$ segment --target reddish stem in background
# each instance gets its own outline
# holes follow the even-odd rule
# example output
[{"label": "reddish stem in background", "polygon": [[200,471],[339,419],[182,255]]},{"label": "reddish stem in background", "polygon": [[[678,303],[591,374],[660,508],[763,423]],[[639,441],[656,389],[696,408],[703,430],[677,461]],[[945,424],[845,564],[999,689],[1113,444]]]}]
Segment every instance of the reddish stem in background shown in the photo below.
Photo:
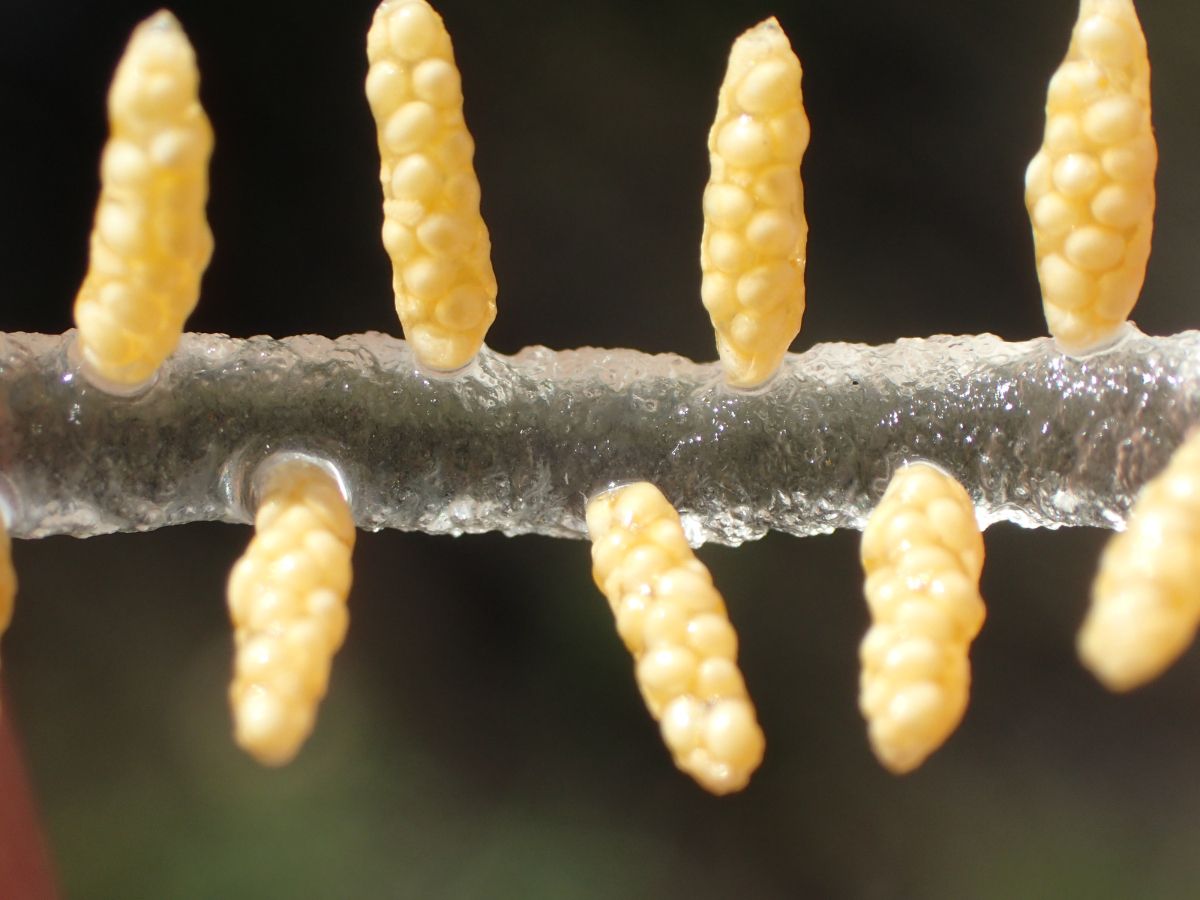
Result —
[{"label": "reddish stem in background", "polygon": [[47,847],[43,837],[37,807],[14,727],[9,714],[11,707],[6,694],[0,689],[0,791],[0,897],[16,900],[56,900],[59,896]]}]

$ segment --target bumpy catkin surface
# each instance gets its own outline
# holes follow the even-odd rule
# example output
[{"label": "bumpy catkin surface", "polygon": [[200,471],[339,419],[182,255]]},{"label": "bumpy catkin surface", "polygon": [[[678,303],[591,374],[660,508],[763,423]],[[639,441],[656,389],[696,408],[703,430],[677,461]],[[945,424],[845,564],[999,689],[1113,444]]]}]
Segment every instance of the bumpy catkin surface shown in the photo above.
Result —
[{"label": "bumpy catkin surface", "polygon": [[110,136],[101,161],[101,192],[90,242],[89,268],[75,303],[75,318],[79,331],[79,349],[91,377],[118,390],[136,386],[148,380],[175,348],[199,296],[201,278],[212,253],[213,239],[204,214],[208,190],[208,163],[214,143],[211,128],[198,99],[198,73],[192,48],[175,18],[163,10],[137,26],[116,71],[108,99]]},{"label": "bumpy catkin surface", "polygon": [[8,528],[0,517],[0,637],[6,632],[11,622],[17,588],[17,580],[11,553],[11,541]]},{"label": "bumpy catkin surface", "polygon": [[868,722],[870,743],[877,757],[887,769],[901,775],[916,768],[954,732],[966,709],[970,687],[969,645],[982,626],[986,612],[978,587],[985,551],[970,499],[960,484],[932,465],[914,464],[898,470],[864,530],[861,555],[866,577],[865,593],[872,621],[860,647],[861,672],[860,707]]},{"label": "bumpy catkin surface", "polygon": [[1079,636],[1078,647],[1083,662],[1106,686],[1119,691],[1130,690],[1156,677],[1190,646],[1200,622],[1200,431],[1194,431],[1172,456],[1165,470],[1146,485],[1135,502],[1125,531],[1113,537],[1104,550],[1092,594],[1092,603]]},{"label": "bumpy catkin surface", "polygon": [[635,659],[637,684],[652,715],[660,721],[662,736],[678,767],[715,795],[743,789],[762,760],[765,742],[736,660],[738,642],[723,601],[703,564],[695,558],[684,536],[678,513],[655,486],[642,481],[594,497],[587,507],[587,525],[592,540],[593,576],[613,610],[620,636]]},{"label": "bumpy catkin surface", "polygon": [[1082,0],[1066,58],[1051,80],[1046,105],[1047,118],[1043,145],[1031,162],[1026,173],[1026,201],[1033,228],[1037,266],[1048,327],[1064,351],[1081,353],[1110,343],[1131,312],[1141,290],[1150,251],[1155,201],[1154,179],[1158,153],[1150,122],[1150,70],[1145,39],[1131,0]]},{"label": "bumpy catkin surface", "polygon": [[377,125],[384,204],[383,244],[392,262],[396,308],[408,341],[421,363],[438,370],[454,370],[472,361],[495,317],[496,282],[491,263],[489,234],[480,212],[480,190],[473,166],[474,144],[464,122],[460,79],[449,36],[439,15],[423,0],[386,0],[377,8],[366,46],[370,64],[365,91]]},{"label": "bumpy catkin surface", "polygon": [[351,554],[356,536],[352,516],[335,480],[321,468],[305,464],[285,464],[268,473],[255,519],[255,536],[231,572],[228,588],[228,604],[235,631],[235,670],[230,692],[237,743],[266,765],[280,765],[292,760],[313,728],[318,704],[326,692],[332,657],[343,641],[349,621],[346,603],[351,583]]},{"label": "bumpy catkin surface", "polygon": [[703,198],[704,226],[701,249],[702,299],[715,329],[718,349],[729,383],[747,388],[762,383],[776,372],[788,347],[799,331],[805,307],[804,273],[808,226],[804,215],[800,165],[809,140],[809,125],[802,105],[801,66],[777,21],[770,18],[744,33],[733,45],[708,143],[712,173]]}]

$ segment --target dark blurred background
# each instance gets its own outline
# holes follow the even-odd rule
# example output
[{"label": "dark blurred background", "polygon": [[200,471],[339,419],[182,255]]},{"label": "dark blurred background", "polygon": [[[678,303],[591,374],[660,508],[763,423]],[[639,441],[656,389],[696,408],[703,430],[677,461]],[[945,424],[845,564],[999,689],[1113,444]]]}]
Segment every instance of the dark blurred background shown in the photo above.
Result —
[{"label": "dark blurred background", "polygon": [[[1103,533],[990,528],[984,588],[991,617],[974,650],[973,704],[959,733],[917,774],[897,780],[874,763],[856,707],[857,643],[865,627],[855,533],[703,549],[742,635],[742,662],[770,744],[765,764],[743,796],[714,800],[675,771],[641,702],[580,541],[362,533],[356,552],[351,629],[314,737],[291,768],[263,771],[232,747],[225,696],[231,655],[222,584],[249,528],[203,524],[144,535],[17,542],[18,612],[3,647],[5,676],[64,890],[69,897],[539,897],[1194,897],[1200,894],[1200,659],[1193,653],[1153,686],[1121,699],[1107,695],[1076,663],[1072,644]],[[491,347],[620,345],[714,359],[711,332],[698,300],[699,197],[707,175],[705,140],[730,41],[758,19],[776,13],[801,57],[813,140],[804,165],[809,222],[809,307],[798,349],[831,339],[878,342],[937,332],[992,332],[1018,340],[1044,332],[1022,199],[1023,168],[1040,141],[1045,83],[1064,53],[1076,9],[1073,0],[665,2],[443,2],[439,5],[455,40],[502,296]],[[188,2],[174,6],[200,55],[204,100],[217,134],[209,212],[218,245],[191,328],[237,335],[398,331],[382,247],[374,133],[361,89],[371,2]],[[4,0],[0,10],[0,324],[8,330],[63,331],[86,261],[108,80],[130,31],[155,3]],[[1140,10],[1151,48],[1161,159],[1155,251],[1136,321],[1151,333],[1196,326],[1200,223],[1199,6],[1161,0]]]}]

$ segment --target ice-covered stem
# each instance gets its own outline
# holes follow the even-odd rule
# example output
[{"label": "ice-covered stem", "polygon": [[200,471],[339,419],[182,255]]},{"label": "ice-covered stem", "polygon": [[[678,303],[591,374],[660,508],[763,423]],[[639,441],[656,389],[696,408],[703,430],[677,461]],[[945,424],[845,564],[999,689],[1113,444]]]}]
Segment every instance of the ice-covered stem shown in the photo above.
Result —
[{"label": "ice-covered stem", "polygon": [[991,335],[908,339],[880,347],[828,343],[787,358],[779,375],[760,391],[742,394],[726,386],[717,365],[623,350],[529,348],[510,358],[488,351],[457,377],[436,377],[418,370],[405,342],[381,335],[240,339],[188,334],[153,388],[136,399],[107,396],[69,370],[69,336],[0,335],[0,459],[16,537],[140,530],[201,520],[249,521],[241,496],[257,463],[274,451],[305,451],[333,462],[347,479],[358,526],[454,533],[490,530],[583,538],[587,495],[616,481],[651,480],[679,508],[690,539],[737,543],[775,529],[799,536],[862,525],[900,463],[920,457],[942,466],[968,489],[984,524],[1004,518],[1027,526],[1118,525],[1138,488],[1162,467],[1189,427],[1200,422],[1200,332],[1153,338],[1132,332],[1109,351],[1083,359],[1064,358],[1047,338],[1009,344]]}]

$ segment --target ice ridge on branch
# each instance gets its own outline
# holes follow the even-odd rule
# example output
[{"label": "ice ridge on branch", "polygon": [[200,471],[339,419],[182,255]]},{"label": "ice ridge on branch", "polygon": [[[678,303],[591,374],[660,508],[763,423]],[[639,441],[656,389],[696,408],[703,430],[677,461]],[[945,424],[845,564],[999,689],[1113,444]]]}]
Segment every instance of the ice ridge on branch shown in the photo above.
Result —
[{"label": "ice ridge on branch", "polygon": [[759,391],[740,392],[725,385],[717,365],[627,350],[527,348],[511,358],[485,350],[468,371],[451,379],[420,369],[404,341],[381,335],[236,339],[215,335],[187,334],[153,387],[138,398],[111,397],[85,382],[71,366],[72,335],[0,334],[0,441],[14,536],[89,535],[203,521],[250,521],[243,495],[256,465],[274,451],[299,451],[330,460],[344,477],[358,526],[449,533],[492,531],[584,538],[585,499],[604,486],[638,480],[654,482],[680,510],[690,541],[736,544],[774,529],[800,536],[862,526],[896,468],[916,458],[935,462],[965,485],[984,524],[1005,519],[1029,527],[1120,526],[1138,487],[1161,469],[1190,426],[1200,423],[1200,332],[1153,338],[1132,330],[1106,352],[1077,360],[1060,354],[1048,338],[1012,344],[990,335],[907,339],[879,347],[829,343],[786,358],[780,374]]}]

